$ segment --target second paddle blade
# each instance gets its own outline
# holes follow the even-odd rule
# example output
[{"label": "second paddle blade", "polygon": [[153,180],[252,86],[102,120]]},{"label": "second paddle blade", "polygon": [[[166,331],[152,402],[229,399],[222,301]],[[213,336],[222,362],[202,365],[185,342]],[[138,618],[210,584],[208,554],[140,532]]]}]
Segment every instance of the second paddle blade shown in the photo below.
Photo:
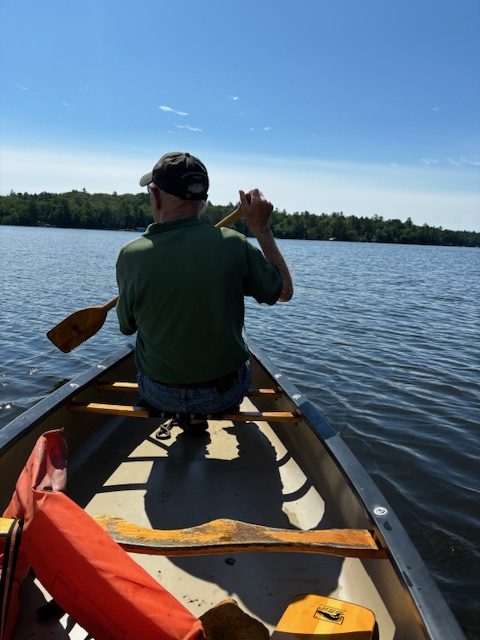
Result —
[{"label": "second paddle blade", "polygon": [[76,311],[50,330],[47,335],[50,341],[58,348],[65,353],[68,353],[98,332],[104,323],[107,316],[107,310],[102,306],[95,306]]}]

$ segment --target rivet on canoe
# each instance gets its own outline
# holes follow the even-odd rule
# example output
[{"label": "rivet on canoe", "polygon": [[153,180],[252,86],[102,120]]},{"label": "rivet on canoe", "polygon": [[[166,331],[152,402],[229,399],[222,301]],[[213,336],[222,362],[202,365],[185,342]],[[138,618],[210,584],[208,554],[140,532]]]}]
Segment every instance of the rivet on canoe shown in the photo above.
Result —
[{"label": "rivet on canoe", "polygon": [[388,514],[388,510],[384,507],[381,507],[379,506],[374,508],[374,514],[378,516],[384,516]]}]

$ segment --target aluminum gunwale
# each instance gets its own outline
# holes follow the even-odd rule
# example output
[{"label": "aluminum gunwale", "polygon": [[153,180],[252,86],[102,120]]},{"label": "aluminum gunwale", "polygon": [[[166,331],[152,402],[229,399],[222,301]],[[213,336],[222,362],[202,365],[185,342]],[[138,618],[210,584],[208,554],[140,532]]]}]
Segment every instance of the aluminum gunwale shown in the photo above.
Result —
[{"label": "aluminum gunwale", "polygon": [[[348,446],[317,407],[303,394],[294,385],[270,360],[259,347],[249,340],[249,349],[269,375],[273,377],[293,403],[300,409],[307,424],[322,442],[346,480],[365,508],[369,518],[387,548],[393,566],[402,583],[408,591],[417,609],[428,637],[432,640],[465,640],[465,636],[439,589],[400,521],[370,476]],[[374,510],[379,508],[384,515],[377,515]]]}]

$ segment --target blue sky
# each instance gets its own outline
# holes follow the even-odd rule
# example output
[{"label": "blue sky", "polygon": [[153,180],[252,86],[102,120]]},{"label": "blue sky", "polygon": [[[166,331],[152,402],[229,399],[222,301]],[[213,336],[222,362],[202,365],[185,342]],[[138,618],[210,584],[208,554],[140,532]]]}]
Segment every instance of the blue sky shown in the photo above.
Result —
[{"label": "blue sky", "polygon": [[66,191],[85,187],[88,191],[139,192],[138,180],[166,150],[188,150],[199,155],[208,165],[211,178],[210,200],[217,204],[237,201],[239,190],[259,186],[279,209],[362,215],[380,215],[456,229],[480,230],[480,4],[478,0],[256,0],[151,1],[73,0],[2,0],[0,7],[0,193],[15,191]]}]

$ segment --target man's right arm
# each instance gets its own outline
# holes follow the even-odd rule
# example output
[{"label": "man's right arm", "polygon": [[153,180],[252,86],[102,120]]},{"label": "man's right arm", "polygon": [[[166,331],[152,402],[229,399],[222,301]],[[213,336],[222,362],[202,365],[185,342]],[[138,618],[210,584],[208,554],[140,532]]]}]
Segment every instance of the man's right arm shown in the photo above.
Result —
[{"label": "man's right arm", "polygon": [[248,226],[257,239],[266,260],[277,268],[282,279],[282,290],[278,301],[284,302],[289,301],[293,295],[293,285],[290,273],[285,261],[277,245],[269,224],[270,218],[273,210],[273,206],[258,189],[253,189],[247,193],[240,191],[240,198],[242,207]]}]

